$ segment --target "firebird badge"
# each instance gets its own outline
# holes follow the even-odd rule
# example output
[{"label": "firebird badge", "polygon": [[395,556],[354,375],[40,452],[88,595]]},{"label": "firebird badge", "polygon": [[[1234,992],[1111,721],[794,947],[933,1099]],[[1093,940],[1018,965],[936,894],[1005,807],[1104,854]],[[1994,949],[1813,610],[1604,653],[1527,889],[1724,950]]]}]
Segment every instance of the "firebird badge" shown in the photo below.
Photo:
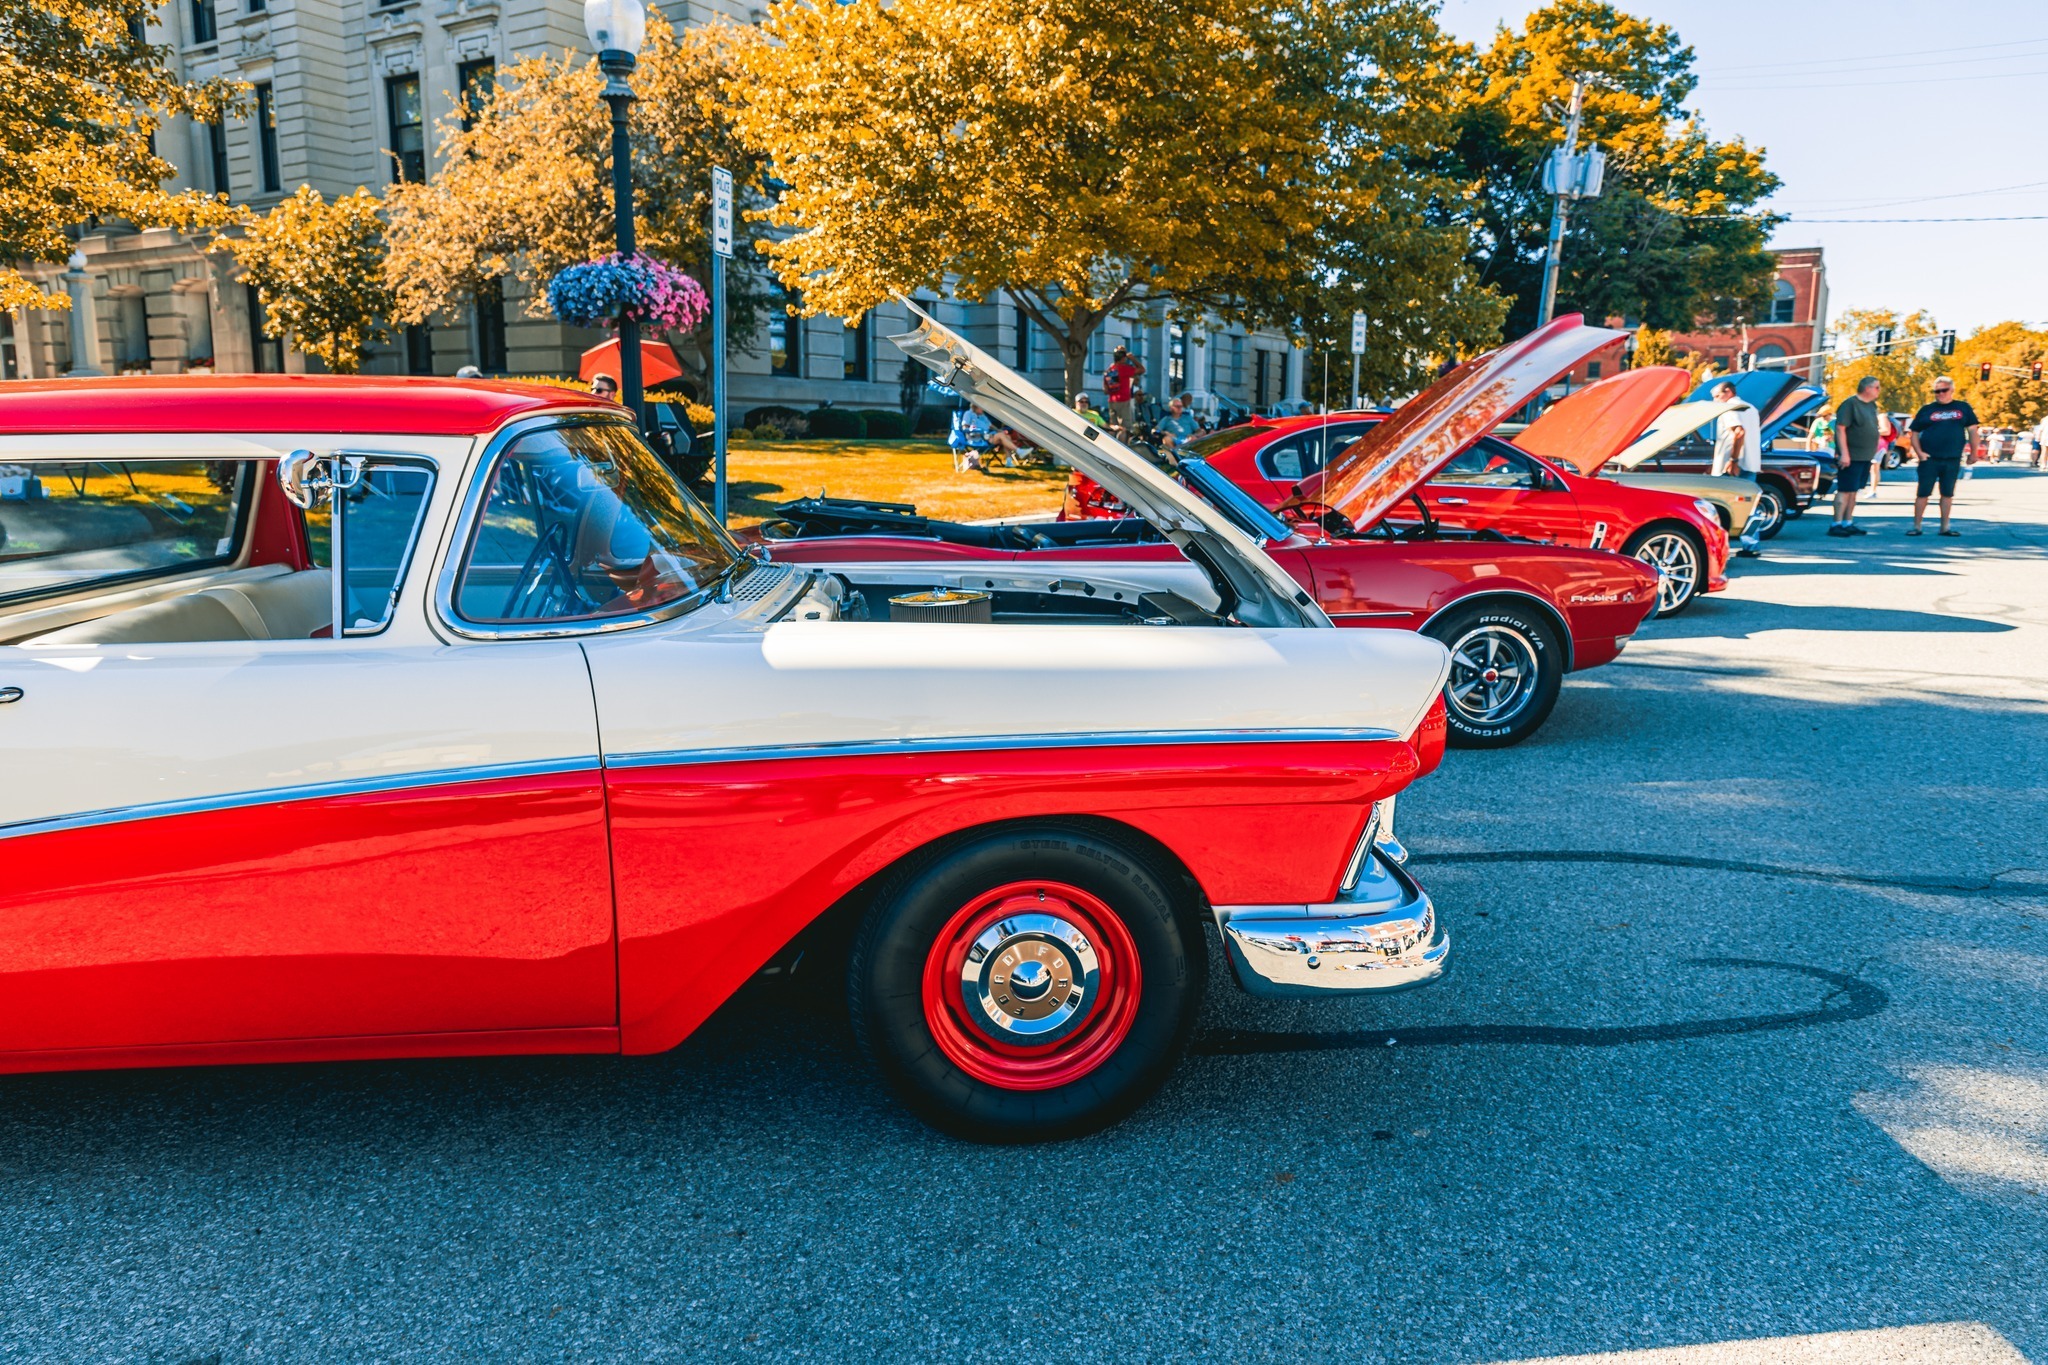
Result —
[{"label": "firebird badge", "polygon": [[1570,604],[1606,603],[1619,601],[1624,603],[1633,602],[1633,591],[1592,593],[1576,594],[1569,598]]}]

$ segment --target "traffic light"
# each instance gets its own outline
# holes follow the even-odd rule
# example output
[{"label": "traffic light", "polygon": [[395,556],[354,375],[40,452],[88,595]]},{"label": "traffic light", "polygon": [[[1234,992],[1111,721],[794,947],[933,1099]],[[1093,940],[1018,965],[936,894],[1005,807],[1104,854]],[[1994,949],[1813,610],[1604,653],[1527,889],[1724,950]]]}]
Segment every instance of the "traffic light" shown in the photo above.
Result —
[{"label": "traffic light", "polygon": [[1889,327],[1881,327],[1876,329],[1874,351],[1877,356],[1889,356],[1892,349],[1893,329]]},{"label": "traffic light", "polygon": [[1956,336],[1954,330],[1945,330],[1940,334],[1939,347],[1939,353],[1944,356],[1950,356],[1954,354]]},{"label": "traffic light", "polygon": [[1988,381],[1991,377],[1993,369],[1992,363],[1984,362],[1979,366],[1979,376],[1980,382]]},{"label": "traffic light", "polygon": [[2043,363],[2040,359],[2031,363],[2030,370],[2031,379],[2035,382],[2040,382],[2043,377]]}]

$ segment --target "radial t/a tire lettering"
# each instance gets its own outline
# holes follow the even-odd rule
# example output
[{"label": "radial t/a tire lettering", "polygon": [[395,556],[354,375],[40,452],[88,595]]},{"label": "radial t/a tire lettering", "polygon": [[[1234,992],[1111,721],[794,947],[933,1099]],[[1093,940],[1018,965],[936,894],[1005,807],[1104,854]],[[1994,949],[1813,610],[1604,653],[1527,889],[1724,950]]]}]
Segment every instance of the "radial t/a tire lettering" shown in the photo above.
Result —
[{"label": "radial t/a tire lettering", "polygon": [[1450,611],[1428,624],[1424,631],[1451,649],[1451,671],[1444,688],[1448,745],[1459,748],[1496,748],[1514,745],[1538,731],[1554,707],[1561,688],[1565,657],[1554,627],[1543,613],[1516,600],[1481,603]]},{"label": "radial t/a tire lettering", "polygon": [[1198,1015],[1206,976],[1206,940],[1171,876],[1136,849],[1090,827],[1051,822],[994,829],[909,864],[880,888],[856,938],[849,964],[849,1004],[857,1040],[893,1092],[916,1115],[937,1129],[976,1141],[1022,1144],[1077,1136],[1115,1124],[1153,1095],[1184,1051]]}]

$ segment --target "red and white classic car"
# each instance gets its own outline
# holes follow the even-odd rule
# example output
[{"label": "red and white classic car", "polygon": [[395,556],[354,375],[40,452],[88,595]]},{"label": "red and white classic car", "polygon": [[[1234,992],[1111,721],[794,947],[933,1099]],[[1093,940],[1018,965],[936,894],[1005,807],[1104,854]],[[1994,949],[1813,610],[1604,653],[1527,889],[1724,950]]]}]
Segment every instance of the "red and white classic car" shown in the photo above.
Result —
[{"label": "red and white classic car", "polygon": [[[1427,983],[1445,971],[1449,941],[1427,898],[1380,839],[1381,804],[1441,758],[1444,647],[1409,633],[1341,631],[1239,531],[1139,460],[1082,450],[1083,465],[1211,568],[1198,596],[1133,618],[930,624],[860,620],[833,576],[750,557],[671,478],[619,409],[558,389],[438,381],[258,377],[6,384],[0,406],[0,1071],[462,1054],[651,1052],[673,1047],[806,931],[846,930],[853,1025],[888,1085],[928,1122],[981,1140],[1024,1141],[1088,1131],[1130,1112],[1169,1072],[1197,1020],[1212,924],[1245,988],[1280,995],[1368,992]],[[917,344],[952,370],[973,363],[956,339],[933,326]]]},{"label": "red and white classic car", "polygon": [[[1540,728],[1556,703],[1565,673],[1610,662],[1658,604],[1659,573],[1639,560],[1603,550],[1545,545],[1440,525],[1414,492],[1425,478],[1472,443],[1471,424],[1496,422],[1498,406],[1525,400],[1582,349],[1596,349],[1614,334],[1583,329],[1501,349],[1457,403],[1423,407],[1427,422],[1398,416],[1372,437],[1347,424],[1289,423],[1282,431],[1284,447],[1265,441],[1260,448],[1295,472],[1323,468],[1322,450],[1339,450],[1341,469],[1361,468],[1354,505],[1364,507],[1356,524],[1310,516],[1284,522],[1199,456],[1177,462],[1179,486],[1243,531],[1341,626],[1420,631],[1443,641],[1453,653],[1445,688],[1451,744],[1467,748],[1517,744]],[[1089,515],[1002,526],[962,525],[921,517],[909,506],[815,497],[785,504],[762,532],[775,561],[828,567],[879,611],[893,595],[921,588],[969,589],[993,594],[996,614],[1059,612],[1081,619],[1154,613],[1201,598],[1210,590],[1198,546],[1188,553],[1086,473],[1089,453],[1117,445],[1107,434],[1077,422],[1075,432],[1052,432],[1045,445],[1075,466],[1073,486],[1089,503]],[[978,352],[967,395],[987,408],[1017,407],[1028,383]],[[1387,515],[1414,498],[1422,523],[1397,529]]]}]

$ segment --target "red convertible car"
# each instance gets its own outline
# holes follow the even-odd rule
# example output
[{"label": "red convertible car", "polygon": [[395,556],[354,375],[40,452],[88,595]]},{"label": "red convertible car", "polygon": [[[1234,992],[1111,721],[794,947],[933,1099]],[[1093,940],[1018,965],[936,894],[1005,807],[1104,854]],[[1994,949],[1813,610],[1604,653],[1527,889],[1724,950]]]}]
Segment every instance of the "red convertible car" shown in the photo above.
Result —
[{"label": "red convertible car", "polygon": [[[1207,566],[1135,620],[1054,609],[1020,623],[867,621],[833,576],[748,555],[676,481],[618,407],[559,389],[459,382],[264,375],[0,385],[0,1072],[433,1055],[654,1052],[675,1046],[763,967],[810,943],[840,943],[854,1028],[884,1082],[929,1123],[982,1140],[1033,1141],[1101,1128],[1143,1103],[1173,1066],[1196,1025],[1213,931],[1246,990],[1287,997],[1422,986],[1444,973],[1450,944],[1431,904],[1381,837],[1384,801],[1440,760],[1446,649],[1412,633],[1340,631],[1252,541],[1159,472],[1116,450],[1079,445],[1070,456]],[[956,373],[975,355],[934,324],[899,344]]]},{"label": "red convertible car", "polygon": [[[1490,530],[1467,531],[1435,525],[1425,504],[1420,523],[1402,529],[1376,517],[1341,531],[1312,518],[1288,525],[1197,457],[1178,463],[1178,484],[1242,531],[1339,625],[1423,632],[1452,650],[1445,690],[1451,744],[1491,748],[1516,743],[1540,728],[1557,700],[1564,674],[1613,659],[1657,603],[1657,571],[1621,554],[1524,543]],[[1075,619],[1177,619],[1205,600],[1204,549],[1175,533],[1171,519],[1131,517],[1126,499],[1114,500],[1124,515],[996,526],[948,523],[919,516],[910,505],[813,498],[785,504],[761,532],[773,560],[828,568],[877,615],[891,610],[892,598],[935,588],[987,594],[995,616],[1063,613]],[[1372,445],[1388,457],[1361,495],[1377,508],[1398,505],[1427,473],[1467,444],[1458,423],[1419,424],[1397,418]],[[1561,349],[1585,344],[1582,336],[1509,346],[1470,372],[1488,392],[1547,381]],[[1064,409],[994,361],[976,352],[966,395],[992,410]],[[1072,452],[1120,448],[1106,433],[1075,420],[1077,433],[1053,428],[1044,445],[1084,469]],[[1029,431],[1037,439],[1049,422],[1041,417]]]},{"label": "red convertible car", "polygon": [[[1490,531],[1558,545],[1616,549],[1655,565],[1661,573],[1657,614],[1664,617],[1685,610],[1699,592],[1725,589],[1729,542],[1715,507],[1706,501],[1572,473],[1491,434],[1505,418],[1565,372],[1621,334],[1568,315],[1519,340],[1458,367],[1394,413],[1346,412],[1292,418],[1217,431],[1189,442],[1186,449],[1265,505],[1292,519],[1305,507],[1328,524],[1364,527],[1395,510],[1380,472],[1398,432],[1412,425],[1438,433],[1429,449],[1431,468],[1412,467],[1414,481],[1393,496],[1397,501],[1416,491],[1418,507],[1435,526],[1469,532]],[[1077,480],[1073,496],[1078,511],[1100,515],[1086,485]],[[1364,439],[1383,423],[1400,424],[1382,440]]]}]

